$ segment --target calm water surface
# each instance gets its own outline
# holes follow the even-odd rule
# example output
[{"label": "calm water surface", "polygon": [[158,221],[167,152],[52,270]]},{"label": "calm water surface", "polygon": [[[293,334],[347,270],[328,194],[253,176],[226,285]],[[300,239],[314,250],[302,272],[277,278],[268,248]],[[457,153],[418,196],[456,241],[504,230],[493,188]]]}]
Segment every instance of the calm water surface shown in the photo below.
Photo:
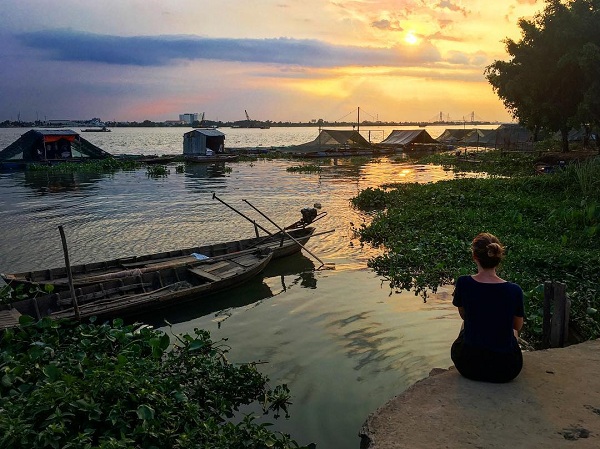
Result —
[{"label": "calm water surface", "polygon": [[[319,264],[306,253],[294,255],[267,269],[262,276],[241,287],[185,309],[164,311],[143,318],[149,323],[162,328],[167,318],[175,333],[192,332],[195,327],[209,329],[214,339],[227,338],[232,348],[228,358],[235,362],[264,361],[260,368],[274,384],[288,383],[294,397],[290,420],[277,419],[275,428],[290,434],[301,443],[315,442],[319,448],[359,448],[358,432],[367,415],[437,367],[450,366],[449,345],[459,326],[459,317],[450,303],[450,291],[444,288],[426,304],[411,293],[391,294],[388,285],[366,267],[367,260],[379,250],[361,246],[351,229],[369,218],[351,208],[348,200],[363,189],[387,182],[429,182],[456,176],[439,168],[401,163],[385,158],[358,165],[346,160],[328,161],[321,174],[291,174],[285,168],[296,163],[285,161],[242,162],[226,165],[205,165],[187,166],[184,173],[176,173],[173,165],[167,178],[149,179],[145,169],[111,174],[55,174],[32,172],[0,173],[0,231],[3,236],[0,252],[0,272],[10,272],[59,266],[64,263],[58,225],[64,225],[72,264],[248,237],[253,231],[252,225],[212,198],[213,192],[269,229],[276,230],[244,203],[244,198],[283,226],[300,219],[300,209],[319,202],[328,215],[317,223],[319,232],[335,228],[335,232],[310,240],[308,248],[326,263],[335,264],[335,270],[314,270]],[[90,133],[84,136],[98,145],[101,138],[115,146],[101,146],[112,153],[180,154],[182,129],[121,129],[108,133]],[[279,146],[285,139],[284,129],[263,130],[225,130],[228,143],[238,138],[239,146]],[[288,142],[301,143],[316,137],[316,129],[289,128]],[[0,147],[6,146],[27,130],[0,130]],[[256,140],[259,134],[273,133],[272,139]]]}]

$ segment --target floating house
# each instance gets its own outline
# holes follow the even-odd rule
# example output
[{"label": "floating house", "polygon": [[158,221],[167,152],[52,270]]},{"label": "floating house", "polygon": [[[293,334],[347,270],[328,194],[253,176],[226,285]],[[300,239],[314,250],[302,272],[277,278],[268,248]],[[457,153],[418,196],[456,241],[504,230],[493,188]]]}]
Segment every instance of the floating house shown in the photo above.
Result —
[{"label": "floating house", "polygon": [[302,144],[289,147],[286,151],[303,154],[307,156],[319,156],[367,154],[373,153],[373,146],[358,131],[352,130],[321,130],[318,136],[312,141]]},{"label": "floating house", "polygon": [[185,133],[183,139],[183,154],[186,156],[209,156],[215,154],[224,153],[225,134],[215,129],[209,128],[205,129],[195,129],[192,131]]},{"label": "floating house", "polygon": [[467,135],[475,129],[470,128],[468,129],[463,128],[461,129],[446,129],[441,135],[437,137],[438,142],[446,144],[454,144],[462,141],[465,137]]},{"label": "floating house", "polygon": [[431,148],[432,145],[437,145],[440,143],[435,139],[425,130],[393,130],[389,136],[380,143],[381,146],[402,148],[406,149],[413,148],[413,149],[420,148]]},{"label": "floating house", "polygon": [[80,136],[77,132],[67,129],[32,129],[24,134],[17,140],[0,152],[0,164],[4,167],[13,168],[22,167],[32,163],[49,163],[109,158],[111,155]]}]

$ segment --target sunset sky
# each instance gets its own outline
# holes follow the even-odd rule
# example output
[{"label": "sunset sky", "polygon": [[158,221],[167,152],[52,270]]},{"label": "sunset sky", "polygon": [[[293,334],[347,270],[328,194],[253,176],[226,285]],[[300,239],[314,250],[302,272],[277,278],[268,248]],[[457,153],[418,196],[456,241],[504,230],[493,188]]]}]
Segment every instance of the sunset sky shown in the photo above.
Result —
[{"label": "sunset sky", "polygon": [[508,59],[502,41],[507,37],[519,39],[518,18],[531,17],[544,7],[542,0],[253,0],[101,0],[3,0],[0,21],[0,120],[85,119],[98,117],[103,120],[132,121],[177,119],[180,113],[205,111],[207,120],[242,120],[246,109],[253,120],[304,121],[321,118],[328,121],[351,120],[358,106],[363,120],[400,121],[432,120],[442,112],[444,119],[461,120],[474,112],[477,120],[507,121],[511,118],[483,76],[484,67],[496,59]]}]

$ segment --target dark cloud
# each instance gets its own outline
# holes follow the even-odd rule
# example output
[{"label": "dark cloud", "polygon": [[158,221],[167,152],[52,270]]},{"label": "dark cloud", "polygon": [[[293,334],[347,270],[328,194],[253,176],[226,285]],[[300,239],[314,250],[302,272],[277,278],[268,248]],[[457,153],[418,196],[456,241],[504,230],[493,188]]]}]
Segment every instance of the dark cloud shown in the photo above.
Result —
[{"label": "dark cloud", "polygon": [[18,37],[24,45],[34,49],[47,51],[52,59],[63,61],[81,61],[120,65],[151,66],[164,66],[170,64],[175,60],[214,60],[257,63],[264,63],[323,68],[353,65],[362,66],[390,66],[434,62],[441,58],[434,46],[426,47],[418,53],[402,48],[372,48],[352,46],[338,46],[315,40],[303,40],[286,38],[258,39],[207,38],[192,36],[138,36],[128,37],[94,34],[68,30],[51,30],[22,33]]},{"label": "dark cloud", "polygon": [[377,28],[382,30],[395,31],[403,31],[403,29],[397,21],[392,22],[392,21],[385,19],[380,19],[382,20],[377,20],[372,22],[371,25],[372,27]]},{"label": "dark cloud", "polygon": [[437,7],[443,9],[447,9],[454,12],[460,12],[466,17],[468,13],[466,9],[449,0],[441,0],[437,5]]}]

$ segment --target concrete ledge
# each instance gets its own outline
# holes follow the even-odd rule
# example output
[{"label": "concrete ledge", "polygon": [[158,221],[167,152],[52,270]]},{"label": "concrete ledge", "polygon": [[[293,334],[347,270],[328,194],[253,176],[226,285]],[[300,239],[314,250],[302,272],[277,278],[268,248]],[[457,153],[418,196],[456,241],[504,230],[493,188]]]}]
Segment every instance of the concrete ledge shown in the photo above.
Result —
[{"label": "concrete ledge", "polygon": [[441,448],[454,449],[474,448],[489,449],[524,448],[572,448],[577,449],[600,448],[600,339],[568,347],[524,353],[524,367],[518,378],[507,384],[494,384],[471,381],[462,377],[454,368],[446,370],[433,370],[429,377],[418,382],[400,395],[395,397],[368,417],[360,432],[362,449],[426,448],[431,449]]}]

